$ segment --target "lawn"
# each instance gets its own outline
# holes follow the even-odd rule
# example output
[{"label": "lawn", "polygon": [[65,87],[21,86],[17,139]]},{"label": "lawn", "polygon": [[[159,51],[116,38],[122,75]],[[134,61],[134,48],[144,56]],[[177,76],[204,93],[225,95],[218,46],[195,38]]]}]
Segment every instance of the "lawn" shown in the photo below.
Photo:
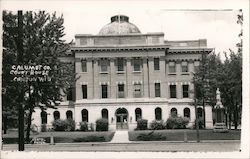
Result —
[{"label": "lawn", "polygon": [[[157,130],[153,131],[151,130],[133,131],[129,131],[129,140],[132,141],[155,141],[159,140],[170,141],[184,141],[184,129],[179,129],[177,130]],[[241,131],[239,130],[229,130],[229,132],[227,133],[213,133],[213,130],[199,130],[200,138],[200,140],[240,140],[240,135]],[[192,141],[196,140],[196,130],[194,130],[186,129],[187,137],[188,141]]]},{"label": "lawn", "polygon": [[[31,138],[35,137],[44,138],[47,144],[48,142],[49,144],[51,134],[53,135],[55,144],[56,143],[64,143],[83,142],[109,142],[113,138],[114,132],[106,131],[108,132],[87,132],[76,131],[72,132],[41,132],[38,134],[31,134]],[[18,139],[18,134],[15,130],[15,132],[8,132],[7,134],[3,134],[3,142],[4,144],[8,144],[17,143]]]}]

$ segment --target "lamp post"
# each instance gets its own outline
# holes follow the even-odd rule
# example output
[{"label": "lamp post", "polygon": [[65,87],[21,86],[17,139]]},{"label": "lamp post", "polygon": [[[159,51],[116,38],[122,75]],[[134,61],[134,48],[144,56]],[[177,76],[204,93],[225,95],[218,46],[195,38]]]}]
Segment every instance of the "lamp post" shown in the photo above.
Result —
[{"label": "lamp post", "polygon": [[193,76],[193,87],[194,85],[193,92],[193,96],[195,111],[195,121],[196,135],[197,142],[200,142],[199,126],[198,117],[197,105],[196,92],[196,83],[194,75],[195,75],[194,72],[191,72]]}]

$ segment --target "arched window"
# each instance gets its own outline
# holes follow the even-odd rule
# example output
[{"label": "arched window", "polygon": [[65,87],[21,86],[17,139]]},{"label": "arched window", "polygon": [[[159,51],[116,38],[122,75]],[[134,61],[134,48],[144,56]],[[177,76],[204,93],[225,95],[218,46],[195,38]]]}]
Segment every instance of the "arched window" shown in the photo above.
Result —
[{"label": "arched window", "polygon": [[197,110],[197,114],[198,118],[202,118],[203,116],[203,109],[202,108],[198,108]]},{"label": "arched window", "polygon": [[106,109],[102,109],[102,113],[101,111],[102,114],[102,118],[108,119],[108,110]]},{"label": "arched window", "polygon": [[185,108],[184,111],[183,115],[184,113],[184,117],[190,118],[190,109],[189,108]]},{"label": "arched window", "polygon": [[54,111],[53,116],[54,114],[54,120],[56,120],[60,119],[60,112],[58,111]]},{"label": "arched window", "polygon": [[172,117],[176,117],[178,113],[176,108],[172,108],[171,111],[171,115]]},{"label": "arched window", "polygon": [[82,115],[82,121],[84,121],[88,122],[88,113],[87,109],[84,109],[81,111]]},{"label": "arched window", "polygon": [[137,120],[142,118],[142,110],[140,108],[136,108],[135,111],[135,118],[136,122]]},{"label": "arched window", "polygon": [[72,111],[68,110],[66,113],[66,118],[69,119],[73,119],[73,115]]},{"label": "arched window", "polygon": [[155,119],[158,120],[162,120],[162,112],[161,107],[160,109],[159,107],[155,109]]},{"label": "arched window", "polygon": [[47,124],[47,113],[44,111],[42,111],[41,114],[41,120],[42,124]]}]

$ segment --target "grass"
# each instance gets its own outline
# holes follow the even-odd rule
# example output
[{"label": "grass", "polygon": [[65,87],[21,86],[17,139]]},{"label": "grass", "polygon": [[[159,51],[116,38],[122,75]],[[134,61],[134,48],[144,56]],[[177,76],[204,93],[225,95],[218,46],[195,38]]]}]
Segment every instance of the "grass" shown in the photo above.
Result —
[{"label": "grass", "polygon": [[[177,130],[157,130],[153,131],[151,130],[133,131],[129,131],[129,140],[132,141],[160,141],[158,140],[165,141],[184,141],[184,129],[179,129]],[[240,140],[240,132],[242,131],[236,130],[229,130],[229,132],[227,133],[214,133],[213,130],[199,130],[200,138],[200,140]],[[187,138],[189,141],[193,141],[196,140],[196,130],[185,129],[185,130],[187,134]]]},{"label": "grass", "polygon": [[[49,144],[51,134],[53,135],[55,144],[56,143],[65,143],[84,142],[110,142],[114,135],[114,132],[106,131],[108,132],[86,132],[78,131],[74,131],[72,132],[40,132],[39,134],[35,135],[36,134],[31,134],[31,138],[35,137],[44,138],[47,144],[48,142]],[[18,133],[16,132],[10,132],[6,134],[3,134],[3,143],[6,144],[10,144],[17,143],[18,139]]]}]

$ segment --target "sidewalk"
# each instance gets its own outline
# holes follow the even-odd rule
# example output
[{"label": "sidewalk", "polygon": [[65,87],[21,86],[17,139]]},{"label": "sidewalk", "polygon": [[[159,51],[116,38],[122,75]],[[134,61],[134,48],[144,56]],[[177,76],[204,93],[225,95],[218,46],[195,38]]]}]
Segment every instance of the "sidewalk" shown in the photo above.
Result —
[{"label": "sidewalk", "polygon": [[130,143],[128,133],[128,131],[116,131],[113,138],[110,142],[111,143]]}]

